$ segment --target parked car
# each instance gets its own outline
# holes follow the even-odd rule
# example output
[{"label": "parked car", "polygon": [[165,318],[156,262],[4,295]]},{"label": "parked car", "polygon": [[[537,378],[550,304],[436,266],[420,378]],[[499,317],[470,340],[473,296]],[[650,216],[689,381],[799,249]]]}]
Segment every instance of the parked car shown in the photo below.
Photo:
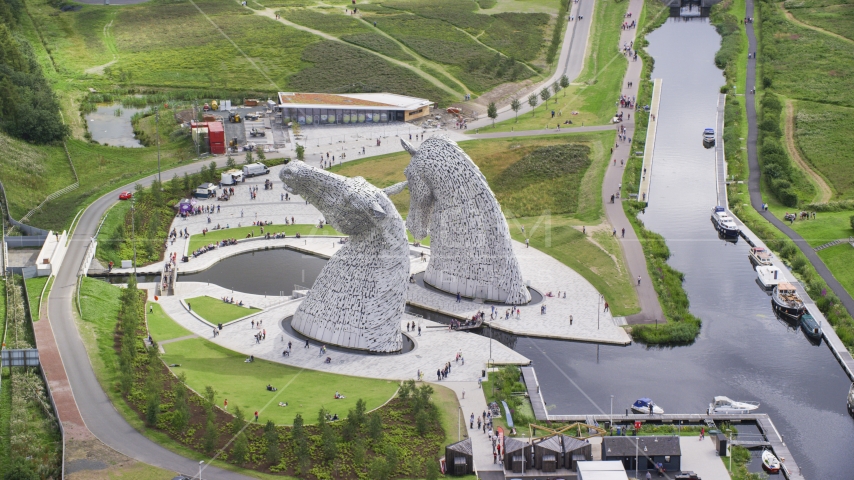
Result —
[{"label": "parked car", "polygon": [[701,480],[699,476],[695,473],[692,471],[685,471],[687,472],[682,472],[676,475],[674,478],[680,480]]},{"label": "parked car", "polygon": [[129,192],[125,191],[120,193],[119,198],[121,200],[127,200],[131,199],[133,195],[132,192]]}]

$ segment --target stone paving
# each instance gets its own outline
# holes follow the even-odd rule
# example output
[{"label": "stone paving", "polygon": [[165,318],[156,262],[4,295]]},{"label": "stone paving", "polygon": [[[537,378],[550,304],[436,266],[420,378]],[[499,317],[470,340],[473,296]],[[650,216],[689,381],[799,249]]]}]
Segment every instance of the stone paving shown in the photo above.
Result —
[{"label": "stone paving", "polygon": [[680,446],[682,454],[681,461],[681,467],[682,471],[694,471],[700,478],[707,479],[728,479],[730,476],[724,464],[729,459],[723,459],[717,455],[712,439],[708,437],[704,440],[700,441],[695,437],[680,437]]},{"label": "stone paving", "polygon": [[[464,381],[476,383],[488,361],[490,339],[473,333],[450,331],[444,328],[428,328],[442,325],[421,318],[405,315],[401,324],[405,333],[405,322],[417,321],[423,330],[421,336],[410,336],[417,346],[411,352],[398,355],[371,355],[331,349],[324,355],[319,355],[320,344],[311,340],[309,349],[304,348],[305,341],[290,335],[281,326],[280,321],[294,313],[299,305],[300,299],[276,304],[280,297],[253,296],[235,293],[235,298],[258,306],[267,301],[272,306],[250,318],[262,322],[262,328],[267,330],[267,339],[257,344],[253,335],[260,330],[251,326],[250,319],[246,318],[227,325],[217,337],[212,336],[212,325],[189,313],[182,304],[179,296],[160,297],[158,302],[169,316],[192,333],[236,352],[283,364],[340,374],[395,380],[414,379],[419,369],[424,373],[424,380],[434,381],[436,370],[448,362],[452,362],[452,373],[442,384]],[[530,360],[496,341],[492,343],[492,355],[496,364],[529,364]],[[230,290],[201,283],[186,282],[182,287],[182,297],[209,295],[217,298],[230,293]],[[289,341],[293,343],[290,357],[281,355]],[[453,364],[457,352],[462,352],[466,362]],[[177,346],[179,342],[164,346],[166,351]],[[324,363],[326,356],[332,359],[330,364]],[[150,300],[153,300],[153,291],[149,290]]]}]

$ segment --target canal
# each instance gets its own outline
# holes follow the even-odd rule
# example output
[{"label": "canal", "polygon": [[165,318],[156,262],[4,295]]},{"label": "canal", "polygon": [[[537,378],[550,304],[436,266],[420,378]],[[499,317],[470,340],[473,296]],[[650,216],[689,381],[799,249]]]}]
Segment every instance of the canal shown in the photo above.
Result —
[{"label": "canal", "polygon": [[769,296],[756,285],[756,275],[747,257],[749,246],[743,240],[735,243],[719,240],[709,218],[716,201],[714,149],[705,150],[700,139],[704,128],[715,126],[717,100],[724,77],[712,62],[721,39],[706,19],[672,19],[649,36],[649,51],[656,63],[651,77],[664,79],[651,181],[650,204],[642,218],[648,228],[664,236],[671,251],[670,265],[685,274],[685,285],[693,313],[703,320],[702,332],[693,346],[672,348],[617,347],[523,338],[516,341],[515,349],[533,360],[551,414],[609,413],[612,394],[615,413],[622,413],[637,397],[650,396],[668,413],[692,413],[704,411],[715,395],[725,395],[736,400],[761,401],[759,412],[770,414],[806,478],[851,478],[854,462],[850,447],[854,444],[854,422],[845,410],[845,397],[850,383],[826,345],[812,345],[800,331],[777,319],[771,309]]},{"label": "canal", "polygon": [[[714,150],[702,147],[702,129],[715,126],[719,88],[725,80],[713,61],[721,39],[707,19],[671,19],[648,37],[655,66],[652,77],[664,79],[650,189],[650,206],[642,217],[648,228],[663,235],[671,251],[670,265],[685,274],[685,285],[693,313],[703,320],[702,332],[692,346],[671,348],[621,347],[523,337],[493,331],[494,338],[533,360],[549,414],[609,414],[621,415],[638,397],[650,397],[668,413],[704,413],[715,395],[761,402],[758,412],[770,415],[806,478],[827,479],[851,478],[854,462],[850,449],[854,442],[854,422],[845,410],[845,399],[850,383],[825,344],[813,345],[799,330],[774,316],[768,295],[755,283],[756,275],[747,257],[749,246],[744,241],[728,242],[719,239],[709,217],[716,200]],[[223,260],[204,272],[179,277],[180,281],[210,282],[242,292],[273,295],[289,295],[295,284],[311,286],[325,263],[323,259],[288,250],[271,250],[242,254]],[[749,470],[761,471],[756,452]],[[410,312],[433,318],[429,312],[408,308]]]}]

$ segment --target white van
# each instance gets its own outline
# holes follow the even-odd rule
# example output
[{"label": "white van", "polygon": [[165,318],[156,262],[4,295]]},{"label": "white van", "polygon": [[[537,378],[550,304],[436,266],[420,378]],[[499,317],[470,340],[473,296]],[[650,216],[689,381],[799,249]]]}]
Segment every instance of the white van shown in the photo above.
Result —
[{"label": "white van", "polygon": [[220,183],[223,185],[232,185],[243,181],[243,172],[235,169],[232,169],[221,173],[221,179]]},{"label": "white van", "polygon": [[259,175],[269,174],[270,172],[268,167],[261,163],[254,163],[247,165],[243,166],[243,175],[248,178]]}]

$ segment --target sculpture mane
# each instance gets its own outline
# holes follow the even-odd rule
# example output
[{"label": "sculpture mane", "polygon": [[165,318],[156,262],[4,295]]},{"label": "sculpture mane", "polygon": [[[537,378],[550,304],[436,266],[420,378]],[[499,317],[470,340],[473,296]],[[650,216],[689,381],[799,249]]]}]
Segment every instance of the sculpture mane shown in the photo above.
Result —
[{"label": "sculpture mane", "polygon": [[400,325],[405,305],[405,291],[410,262],[406,234],[402,219],[386,194],[360,177],[348,178],[309,166],[300,160],[284,165],[280,175],[286,190],[300,195],[321,211],[327,220],[337,230],[350,236],[348,241],[325,265],[311,290],[307,295],[294,315],[292,325],[295,330],[322,343],[380,352],[392,352],[402,349]]},{"label": "sculpture mane", "polygon": [[413,155],[405,171],[411,197],[406,226],[416,239],[430,238],[431,256],[423,280],[439,289],[463,296],[513,304],[524,304],[530,301],[530,294],[524,285],[518,262],[513,251],[508,227],[499,204],[480,170],[457,144],[445,137],[434,137],[425,141],[417,150],[403,140],[404,148]]}]

